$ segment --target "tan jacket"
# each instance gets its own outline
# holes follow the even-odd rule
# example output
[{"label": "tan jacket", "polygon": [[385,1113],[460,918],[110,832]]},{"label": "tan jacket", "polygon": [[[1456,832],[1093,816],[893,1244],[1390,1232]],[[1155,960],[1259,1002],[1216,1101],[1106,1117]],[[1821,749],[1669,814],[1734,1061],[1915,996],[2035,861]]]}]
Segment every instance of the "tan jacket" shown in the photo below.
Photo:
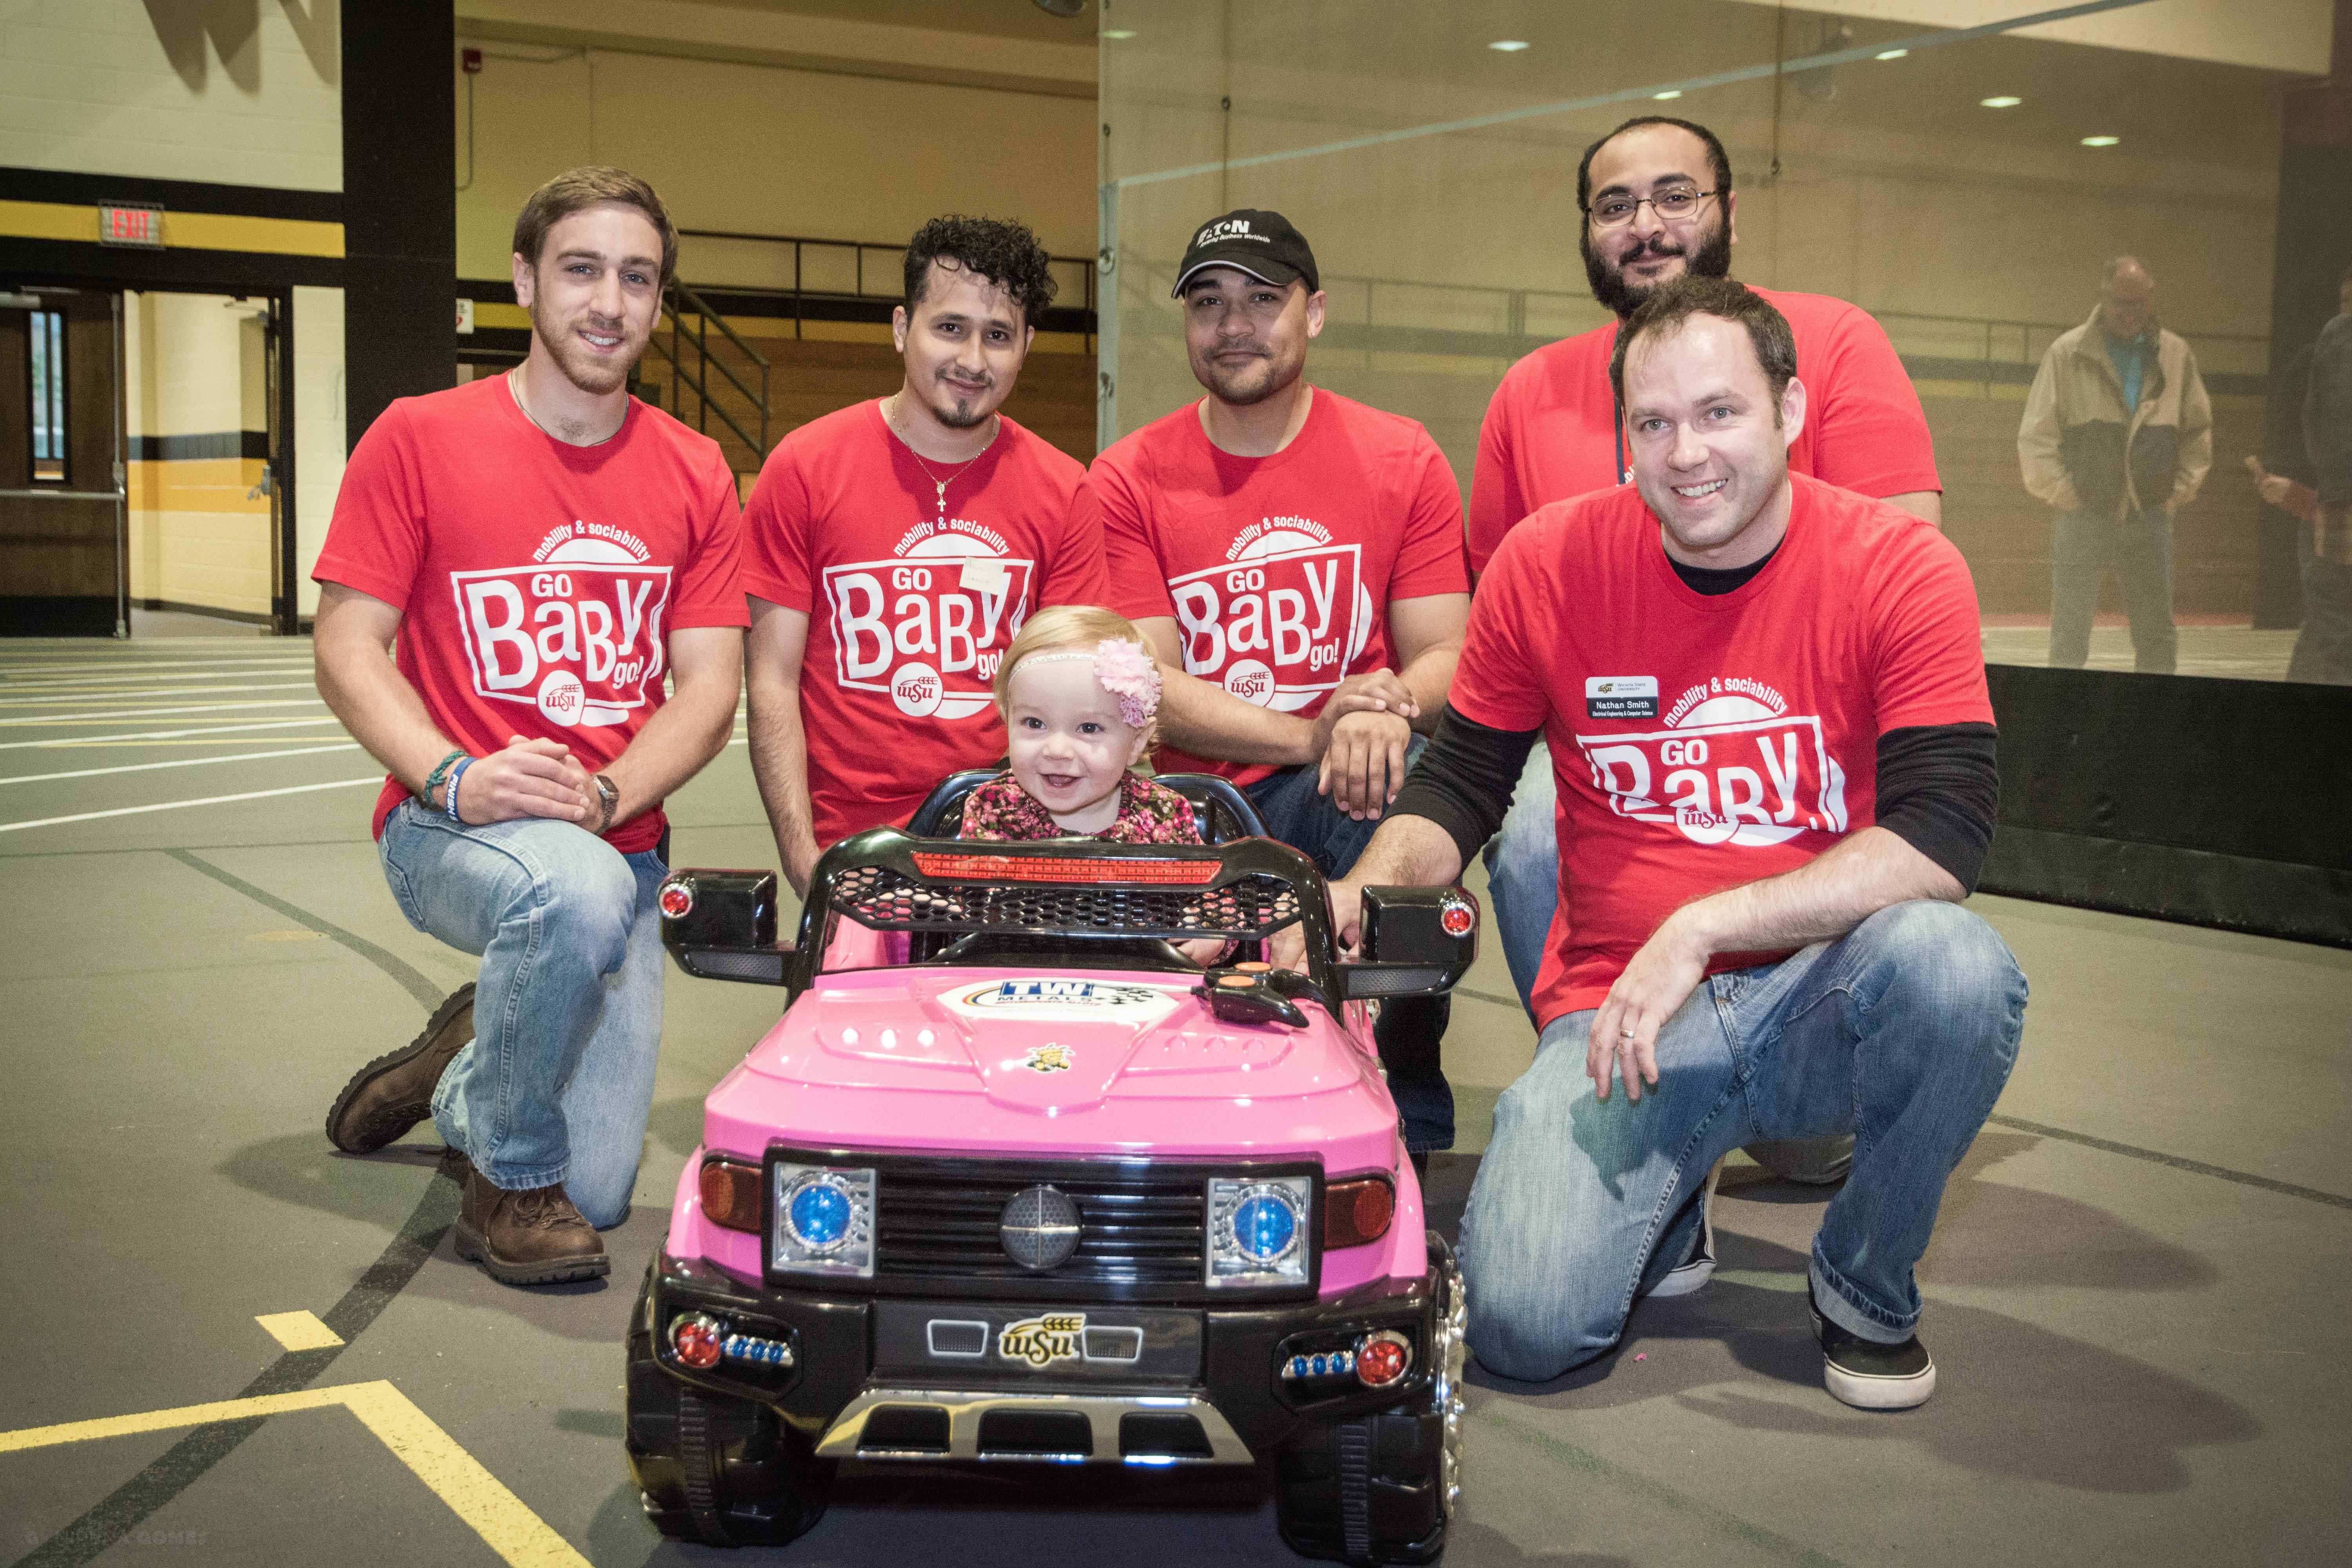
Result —
[{"label": "tan jacket", "polygon": [[2017,439],[2023,481],[2030,493],[2058,510],[2120,518],[2126,510],[2177,510],[2196,496],[2211,465],[2211,405],[2190,348],[2178,334],[2158,328],[2158,354],[2145,374],[2137,407],[2125,416],[2122,382],[2106,351],[2096,308],[2088,321],[2055,339],[2045,354],[2032,387]]}]

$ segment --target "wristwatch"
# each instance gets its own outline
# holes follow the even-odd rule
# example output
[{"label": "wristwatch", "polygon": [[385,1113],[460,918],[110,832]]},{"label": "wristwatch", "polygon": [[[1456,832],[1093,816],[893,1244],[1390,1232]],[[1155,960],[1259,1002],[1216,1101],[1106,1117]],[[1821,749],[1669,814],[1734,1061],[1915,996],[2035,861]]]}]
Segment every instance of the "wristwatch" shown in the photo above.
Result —
[{"label": "wristwatch", "polygon": [[601,836],[610,828],[620,800],[620,791],[607,774],[598,773],[593,776],[593,782],[602,806],[602,816],[596,832]]}]

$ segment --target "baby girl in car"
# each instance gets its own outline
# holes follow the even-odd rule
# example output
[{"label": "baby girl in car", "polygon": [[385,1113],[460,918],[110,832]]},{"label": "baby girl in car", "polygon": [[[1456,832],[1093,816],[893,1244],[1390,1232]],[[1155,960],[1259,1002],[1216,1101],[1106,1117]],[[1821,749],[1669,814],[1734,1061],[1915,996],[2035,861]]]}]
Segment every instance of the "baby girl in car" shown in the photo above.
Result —
[{"label": "baby girl in car", "polygon": [[[1030,618],[1007,649],[995,686],[1008,730],[1009,773],[967,796],[960,837],[966,839],[1022,840],[1088,837],[1128,843],[1196,844],[1202,842],[1191,804],[1183,795],[1133,771],[1150,743],[1160,690],[1160,675],[1136,626],[1114,612],[1096,606],[1067,605],[1046,608]],[[1211,938],[1176,942],[1183,956],[1203,964],[1216,962],[1231,945]]]},{"label": "baby girl in car", "polygon": [[1133,771],[1151,742],[1160,690],[1160,675],[1136,626],[1116,613],[1097,606],[1064,605],[1045,609],[1028,619],[1006,652],[994,688],[1008,730],[1009,773],[973,791],[965,803],[960,837],[968,839],[1022,840],[1089,837],[1126,843],[1197,844],[1202,841],[1188,799]]}]

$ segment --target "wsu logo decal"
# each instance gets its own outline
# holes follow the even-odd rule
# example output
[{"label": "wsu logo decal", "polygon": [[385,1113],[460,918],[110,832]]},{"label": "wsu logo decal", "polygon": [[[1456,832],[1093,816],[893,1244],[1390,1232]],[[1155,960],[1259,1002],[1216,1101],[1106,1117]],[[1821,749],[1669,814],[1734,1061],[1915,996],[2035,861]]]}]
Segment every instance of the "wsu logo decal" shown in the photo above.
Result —
[{"label": "wsu logo decal", "polygon": [[1255,705],[1296,711],[1337,686],[1370,638],[1374,607],[1360,581],[1360,547],[1333,543],[1328,530],[1305,518],[1273,518],[1244,529],[1226,553],[1226,563],[1171,579],[1169,584],[1183,637],[1185,669]]},{"label": "wsu logo decal", "polygon": [[1846,832],[1849,823],[1843,797],[1844,770],[1827,751],[1818,717],[1789,715],[1783,695],[1763,682],[1739,678],[1718,678],[1689,687],[1675,699],[1658,731],[1577,736],[1593,783],[1617,815],[1671,826],[1693,843],[1757,847],[1783,843],[1804,831]]},{"label": "wsu logo decal", "polygon": [[965,519],[921,522],[899,540],[893,559],[831,566],[824,572],[824,590],[831,610],[837,683],[846,689],[887,693],[899,711],[911,718],[966,719],[992,707],[992,683],[1004,651],[1025,618],[1035,563],[1009,556],[1009,545],[995,531]]},{"label": "wsu logo decal", "polygon": [[669,566],[648,564],[651,551],[632,533],[611,525],[578,521],[554,529],[533,553],[534,564],[450,574],[473,687],[480,697],[534,707],[551,723],[565,728],[603,727],[623,722],[633,710],[643,709],[663,669],[662,623],[672,582]]}]

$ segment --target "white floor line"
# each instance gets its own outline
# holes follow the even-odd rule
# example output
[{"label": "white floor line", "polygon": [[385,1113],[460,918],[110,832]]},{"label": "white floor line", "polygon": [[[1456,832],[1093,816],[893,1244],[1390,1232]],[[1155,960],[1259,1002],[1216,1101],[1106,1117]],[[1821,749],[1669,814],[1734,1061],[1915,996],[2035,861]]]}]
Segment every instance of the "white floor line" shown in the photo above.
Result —
[{"label": "white floor line", "polygon": [[201,712],[233,709],[274,708],[320,704],[321,700],[314,697],[308,699],[263,700],[142,710],[102,710],[84,713],[18,717],[0,720],[0,727],[22,727],[87,721],[109,721],[119,720]]},{"label": "white floor line", "polygon": [[196,668],[216,666],[220,668],[250,668],[270,664],[285,664],[296,657],[281,653],[257,658],[141,659],[100,660],[65,664],[40,664],[11,661],[0,656],[0,673],[53,674],[99,670],[119,672],[153,669]]},{"label": "white floor line", "polygon": [[360,778],[126,807],[23,821],[0,823],[1,833],[154,812],[289,795],[342,787],[381,786],[383,778],[379,774]]},{"label": "white floor line", "polygon": [[0,696],[0,709],[16,709],[80,702],[147,701],[194,696],[211,696],[262,690],[316,689],[313,680],[257,684],[237,684],[175,689],[127,688],[89,691],[76,691],[39,697],[18,697]]},{"label": "white floor line", "polygon": [[338,722],[331,714],[310,718],[221,723],[159,731],[123,732],[120,734],[51,738],[35,741],[0,742],[0,750],[71,748],[98,743],[132,742],[149,740],[174,740],[190,736],[214,736],[236,731],[315,726]]},{"label": "white floor line", "polygon": [[100,675],[79,675],[58,679],[18,679],[0,670],[0,692],[64,691],[124,684],[131,681],[172,682],[225,680],[257,675],[279,675],[309,670],[314,667],[309,659],[241,668],[185,668],[164,667]]},{"label": "white floor line", "polygon": [[73,770],[34,775],[0,775],[0,785],[82,778],[179,767],[300,756],[360,749],[356,742],[344,742],[255,753],[168,760],[146,763]]}]

